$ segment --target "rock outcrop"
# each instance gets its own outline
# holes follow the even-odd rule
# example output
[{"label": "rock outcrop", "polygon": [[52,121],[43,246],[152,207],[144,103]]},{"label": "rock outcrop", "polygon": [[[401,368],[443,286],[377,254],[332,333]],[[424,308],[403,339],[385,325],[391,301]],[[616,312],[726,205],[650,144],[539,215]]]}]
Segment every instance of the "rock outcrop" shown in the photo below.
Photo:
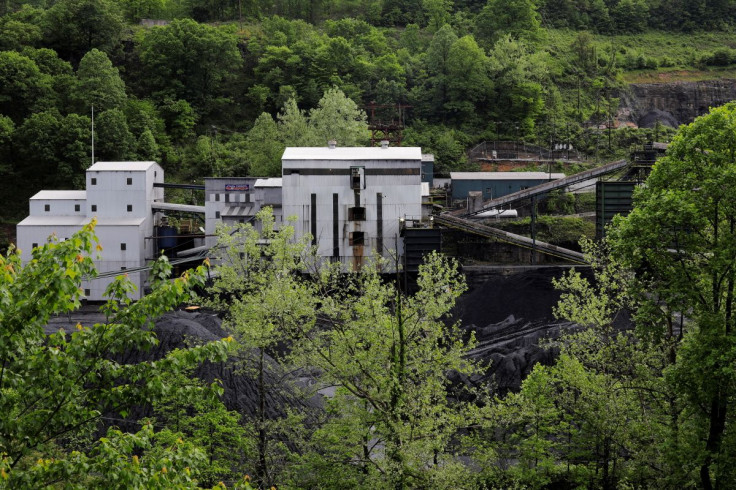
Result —
[{"label": "rock outcrop", "polygon": [[617,117],[620,123],[628,123],[643,127],[653,127],[657,121],[664,125],[674,127],[692,122],[695,118],[708,112],[709,108],[719,106],[736,99],[736,80],[730,79],[722,79],[694,82],[670,82],[662,83],[630,84],[628,91],[619,94],[620,102]]}]

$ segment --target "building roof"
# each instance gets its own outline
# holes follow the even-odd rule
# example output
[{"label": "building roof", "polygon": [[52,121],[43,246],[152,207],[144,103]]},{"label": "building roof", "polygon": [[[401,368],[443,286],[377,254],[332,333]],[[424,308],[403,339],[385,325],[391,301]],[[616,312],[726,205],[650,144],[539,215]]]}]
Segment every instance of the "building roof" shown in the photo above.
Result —
[{"label": "building roof", "polygon": [[557,180],[565,177],[565,174],[561,173],[535,172],[450,172],[451,180],[537,180]]},{"label": "building roof", "polygon": [[86,191],[82,190],[41,190],[29,199],[34,200],[86,200]]},{"label": "building roof", "polygon": [[266,187],[277,188],[282,186],[283,178],[265,178],[263,179],[257,179],[253,187]]},{"label": "building roof", "polygon": [[79,215],[81,216],[28,216],[16,226],[70,226],[81,227],[90,221],[86,216]]},{"label": "building roof", "polygon": [[390,147],[386,148],[376,147],[338,147],[334,148],[324,147],[289,147],[285,149],[282,160],[343,160],[347,161],[354,160],[422,160],[421,148],[417,147]]},{"label": "building roof", "polygon": [[[85,216],[29,216],[16,225],[18,226],[72,226],[81,228],[93,219]],[[144,222],[145,218],[141,217],[137,218],[108,218],[98,218],[97,227],[112,226],[138,226]]]},{"label": "building roof", "polygon": [[97,162],[87,169],[90,171],[145,171],[154,166],[158,166],[157,162],[149,161],[129,161],[127,162]]}]

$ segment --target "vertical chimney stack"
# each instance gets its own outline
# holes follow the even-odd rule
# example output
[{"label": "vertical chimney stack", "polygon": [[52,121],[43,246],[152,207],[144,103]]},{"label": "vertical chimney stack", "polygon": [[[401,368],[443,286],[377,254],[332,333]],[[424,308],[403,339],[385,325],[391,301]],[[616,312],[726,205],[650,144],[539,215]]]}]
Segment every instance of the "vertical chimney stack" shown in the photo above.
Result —
[{"label": "vertical chimney stack", "polygon": [[328,141],[328,145],[329,149],[333,149],[335,148],[337,143],[336,140],[333,139]]}]

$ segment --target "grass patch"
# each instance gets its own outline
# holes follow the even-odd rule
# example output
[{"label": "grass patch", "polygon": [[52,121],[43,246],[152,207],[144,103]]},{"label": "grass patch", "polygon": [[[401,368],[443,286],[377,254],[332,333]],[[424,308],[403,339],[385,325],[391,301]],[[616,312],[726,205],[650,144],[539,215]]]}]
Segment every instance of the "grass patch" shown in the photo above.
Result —
[{"label": "grass patch", "polygon": [[[536,236],[538,240],[572,249],[579,250],[579,240],[584,236],[590,239],[595,239],[595,223],[580,218],[553,216],[538,216],[536,226],[537,231]],[[530,237],[531,218],[527,217],[518,220],[508,221],[490,221],[487,225],[513,233]]]}]

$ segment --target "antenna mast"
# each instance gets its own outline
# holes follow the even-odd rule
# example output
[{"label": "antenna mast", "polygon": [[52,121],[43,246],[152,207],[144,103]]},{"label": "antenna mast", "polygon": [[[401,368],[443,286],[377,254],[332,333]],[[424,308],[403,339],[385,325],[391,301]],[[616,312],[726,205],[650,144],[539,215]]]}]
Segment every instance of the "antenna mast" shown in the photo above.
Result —
[{"label": "antenna mast", "polygon": [[93,166],[95,162],[94,149],[94,106],[92,103],[91,108],[91,162]]}]

